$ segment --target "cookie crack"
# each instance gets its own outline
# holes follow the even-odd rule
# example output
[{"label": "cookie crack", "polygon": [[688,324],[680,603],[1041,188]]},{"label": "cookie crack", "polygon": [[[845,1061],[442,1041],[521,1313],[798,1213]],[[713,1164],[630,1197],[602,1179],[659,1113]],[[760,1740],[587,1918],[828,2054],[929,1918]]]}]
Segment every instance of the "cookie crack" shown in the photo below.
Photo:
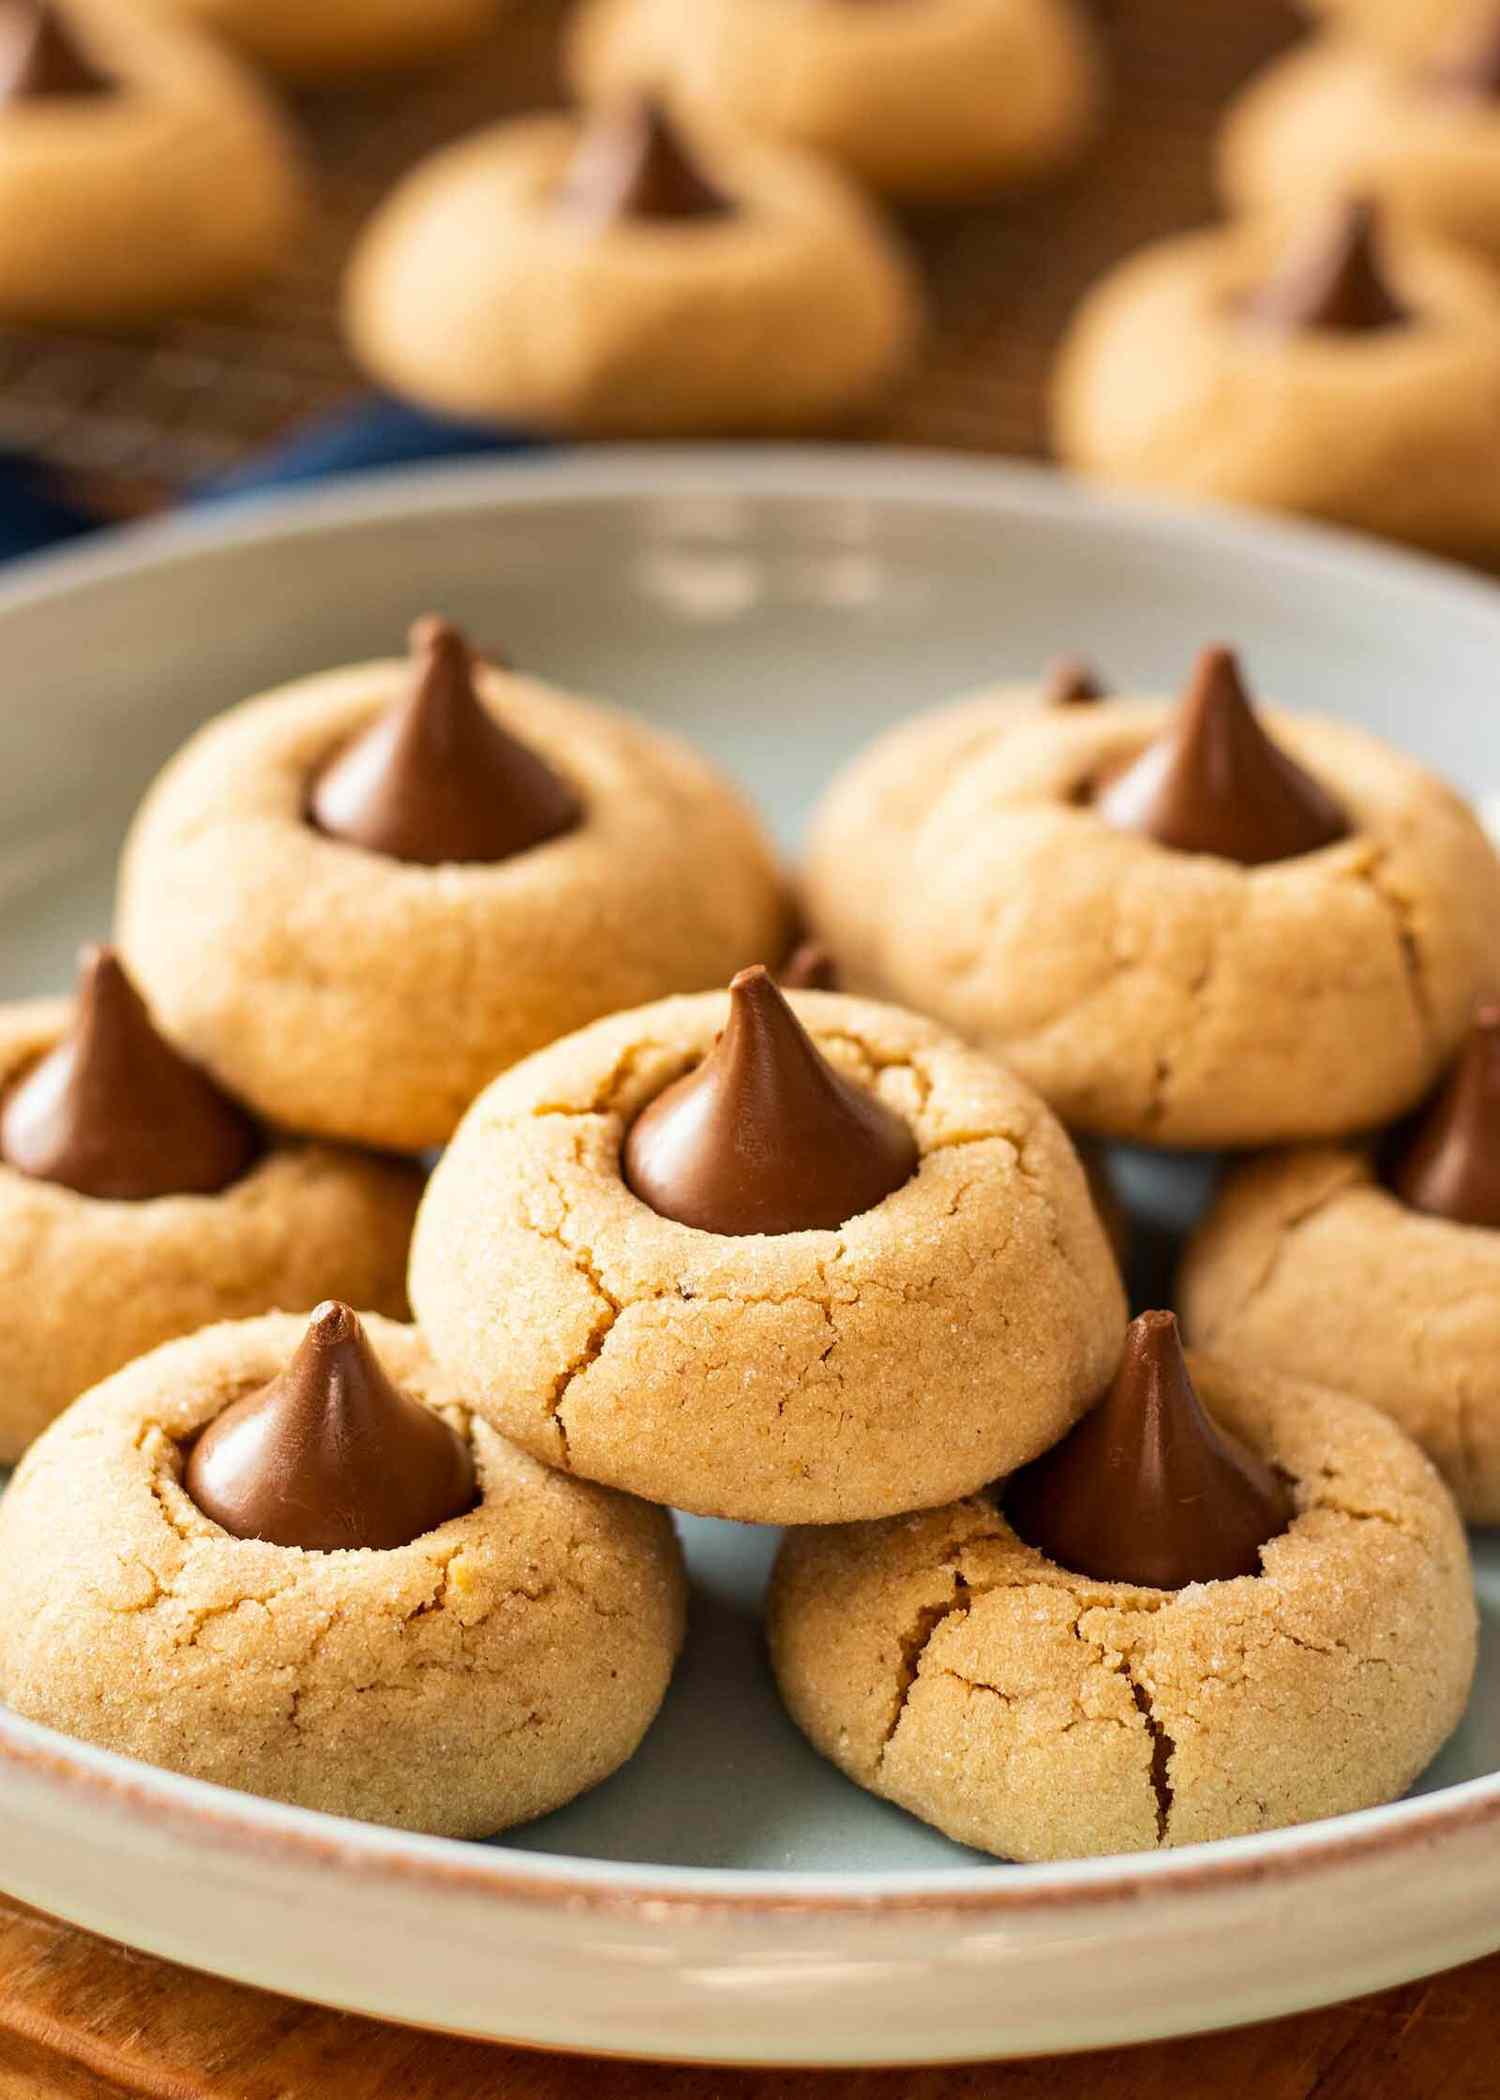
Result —
[{"label": "cookie crack", "polygon": [[1121,1672],[1127,1680],[1136,1706],[1144,1722],[1151,1744],[1150,1783],[1155,1797],[1158,1845],[1165,1842],[1174,1801],[1170,1772],[1171,1761],[1176,1751],[1175,1741],[1158,1718],[1146,1689],[1135,1677],[1126,1658]]},{"label": "cookie crack", "polygon": [[919,1675],[923,1658],[941,1626],[954,1616],[967,1616],[973,1600],[968,1582],[956,1565],[948,1564],[952,1580],[949,1597],[920,1607],[910,1628],[900,1639],[901,1658],[891,1708],[878,1746],[875,1771],[878,1778],[893,1739],[902,1721]]},{"label": "cookie crack", "polygon": [[1439,1033],[1428,983],[1425,955],[1417,931],[1414,902],[1387,879],[1392,850],[1387,846],[1376,846],[1368,859],[1351,869],[1352,878],[1368,889],[1386,911],[1392,923],[1413,1014],[1429,1054],[1435,1053],[1439,1044]]}]

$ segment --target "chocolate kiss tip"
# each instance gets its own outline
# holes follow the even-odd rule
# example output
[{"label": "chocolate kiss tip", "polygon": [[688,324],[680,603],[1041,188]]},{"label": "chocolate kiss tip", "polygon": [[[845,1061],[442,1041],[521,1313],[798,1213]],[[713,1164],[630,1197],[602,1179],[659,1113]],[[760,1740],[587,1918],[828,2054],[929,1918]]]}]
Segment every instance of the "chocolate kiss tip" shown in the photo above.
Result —
[{"label": "chocolate kiss tip", "polygon": [[835,1229],[874,1207],[910,1179],[919,1164],[918,1148],[907,1124],[880,1101],[836,1072],[814,1044],[763,964],[742,971],[731,981],[729,1022],[706,1060],[653,1101],[633,1123],[623,1147],[622,1166],[627,1185],[650,1209],[679,1223],[728,1237]]},{"label": "chocolate kiss tip", "polygon": [[113,83],[93,65],[76,41],[70,26],[48,0],[10,0],[0,11],[0,102],[99,95],[112,91]]},{"label": "chocolate kiss tip", "polygon": [[1348,827],[1340,808],[1317,781],[1269,739],[1249,701],[1234,652],[1220,645],[1203,651],[1178,712],[1163,734],[1132,763],[1097,791],[1094,806],[1099,818],[1114,828],[1139,832],[1174,850],[1214,856],[1252,866],[1295,858],[1347,837]]},{"label": "chocolate kiss tip", "polygon": [[99,1200],[143,1201],[170,1195],[216,1195],[242,1176],[260,1153],[261,1139],[252,1119],[203,1072],[164,1041],[113,948],[95,947],[82,951],[71,1025],[65,1037],[14,1086],[0,1113],[0,1157],[19,1172]]},{"label": "chocolate kiss tip", "polygon": [[1260,1573],[1262,1546],[1285,1530],[1295,1513],[1291,1495],[1272,1469],[1212,1423],[1193,1388],[1173,1313],[1148,1311],[1131,1324],[1119,1370],[1105,1396],[1059,1445],[1012,1477],[1000,1490],[1001,1507],[1019,1536],[1062,1568],[1091,1579],[1169,1590]]},{"label": "chocolate kiss tip", "polygon": [[498,863],[574,829],[583,815],[578,799],[546,762],[508,732],[483,704],[475,688],[472,652],[460,631],[446,621],[428,616],[410,629],[414,676],[410,691],[330,761],[314,783],[309,803],[310,822],[329,836],[392,859],[423,865]]},{"label": "chocolate kiss tip", "polygon": [[711,183],[694,160],[664,105],[652,98],[637,98],[595,115],[588,121],[556,197],[559,211],[596,231],[623,220],[688,220],[728,215],[734,208],[732,202]]},{"label": "chocolate kiss tip", "polygon": [[838,989],[838,972],[832,956],[821,943],[809,940],[797,944],[778,974],[782,989],[832,991]]},{"label": "chocolate kiss tip", "polygon": [[291,1362],[269,1383],[233,1404],[204,1430],[188,1456],[183,1485],[201,1511],[234,1537],[309,1551],[390,1550],[404,1546],[472,1508],[478,1498],[473,1463],[467,1444],[438,1416],[399,1390],[385,1372],[356,1313],[342,1302],[326,1301],[315,1310]]},{"label": "chocolate kiss tip", "polygon": [[1280,332],[1328,331],[1345,335],[1371,333],[1408,323],[1410,316],[1387,282],[1379,249],[1377,215],[1373,200],[1358,197],[1339,206],[1331,222],[1319,229],[1311,245],[1298,244],[1270,279],[1244,303],[1243,312],[1249,322]]},{"label": "chocolate kiss tip", "polygon": [[1500,1229],[1500,1006],[1489,1004],[1481,1007],[1452,1067],[1416,1123],[1403,1133],[1387,1176],[1392,1190],[1407,1206],[1428,1215],[1466,1226]]},{"label": "chocolate kiss tip", "polygon": [[1064,656],[1055,660],[1048,670],[1043,686],[1043,703],[1049,707],[1067,707],[1095,702],[1107,696],[1107,689],[1095,670],[1085,659],[1075,656]]}]

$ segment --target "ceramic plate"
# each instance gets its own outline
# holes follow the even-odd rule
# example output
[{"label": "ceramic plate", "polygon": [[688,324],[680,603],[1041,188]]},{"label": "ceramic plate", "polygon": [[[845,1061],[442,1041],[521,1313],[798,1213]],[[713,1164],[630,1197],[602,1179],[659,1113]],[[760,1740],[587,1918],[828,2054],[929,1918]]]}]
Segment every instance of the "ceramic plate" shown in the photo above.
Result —
[{"label": "ceramic plate", "polygon": [[[113,853],[135,796],[185,733],[208,713],[294,674],[394,649],[408,618],[440,607],[547,678],[624,702],[694,738],[749,785],[789,846],[832,767],[910,709],[1083,650],[1121,685],[1171,689],[1205,640],[1234,639],[1264,692],[1367,722],[1483,795],[1500,788],[1500,595],[1467,577],[1315,531],[1101,500],[1038,471],[882,454],[760,451],[569,454],[386,479],[137,534],[10,571],[0,591],[7,687],[0,713],[0,990],[10,996],[65,983],[73,944],[107,925]],[[857,1791],[814,1757],[779,1713],[760,1647],[756,1614],[774,1540],[747,1528],[687,1523],[697,1596],[689,1650],[665,1711],[635,1763],[585,1801],[493,1847],[422,1840],[253,1801],[91,1751],[0,1713],[0,1886],[137,1947],[256,1984],[404,2021],[551,2046],[730,2062],[865,2063],[990,2057],[1102,2045],[1247,2021],[1403,1981],[1500,1946],[1500,1548],[1479,1550],[1487,1626],[1479,1685],[1464,1729],[1410,1798],[1391,1807],[1281,1834],[1152,1856],[1027,1869],[981,1859]]]}]

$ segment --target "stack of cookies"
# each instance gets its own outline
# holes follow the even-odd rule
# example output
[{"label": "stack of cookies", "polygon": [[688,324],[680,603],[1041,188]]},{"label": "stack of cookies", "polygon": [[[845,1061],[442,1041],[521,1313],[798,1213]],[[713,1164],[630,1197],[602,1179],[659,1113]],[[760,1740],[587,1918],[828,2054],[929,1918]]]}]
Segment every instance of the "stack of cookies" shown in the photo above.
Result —
[{"label": "stack of cookies", "polygon": [[[168,768],[139,817],[123,867],[117,958],[93,962],[89,998],[128,1009],[132,1034],[109,1062],[86,1025],[18,1052],[0,1109],[0,1198],[53,1205],[49,1236],[104,1248],[166,1219],[129,1291],[184,1269],[222,1205],[299,1240],[291,1196],[248,1192],[298,1130],[350,1175],[376,1171],[368,1152],[443,1148],[417,1212],[408,1279],[416,1327],[356,1311],[328,1253],[312,1318],[267,1309],[186,1335],[106,1376],[31,1447],[0,1510],[0,1694],[29,1717],[178,1770],[345,1815],[473,1837],[543,1813],[633,1753],[665,1692],[683,1636],[685,1581],[669,1510],[789,1527],[767,1606],[772,1659],[791,1715],[851,1779],[989,1852],[1032,1860],[1178,1844],[1340,1813],[1399,1795],[1457,1725],[1474,1671],[1476,1616],[1461,1518],[1422,1440],[1476,1514],[1500,1487],[1500,1407],[1457,1325],[1425,1384],[1393,1377],[1367,1319],[1465,1305],[1500,1218],[1500,1018],[1488,1011],[1500,864],[1464,806],[1396,752],[1348,729],[1257,712],[1228,651],[1207,652],[1180,706],[1107,697],[1081,666],[920,719],[858,760],[829,792],[809,843],[799,949],[786,893],[753,818],[697,757],[622,717],[476,659],[449,626],[421,626],[411,666],[371,664],[308,681],[214,722]],[[1289,1145],[1233,1180],[1189,1257],[1180,1309],[1128,1313],[1105,1206],[1065,1127],[1154,1147]],[[1315,1351],[1302,1316],[1315,1289],[1328,1313]]]}]

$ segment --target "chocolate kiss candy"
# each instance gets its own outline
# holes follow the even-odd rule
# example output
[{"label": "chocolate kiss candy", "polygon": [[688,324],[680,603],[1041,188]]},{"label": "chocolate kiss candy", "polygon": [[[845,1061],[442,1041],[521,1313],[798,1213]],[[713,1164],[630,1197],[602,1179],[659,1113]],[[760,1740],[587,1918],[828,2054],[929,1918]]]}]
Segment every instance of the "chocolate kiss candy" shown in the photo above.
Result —
[{"label": "chocolate kiss candy", "polygon": [[1222,647],[1204,651],[1173,725],[1134,762],[1099,791],[1094,804],[1101,819],[1116,828],[1141,832],[1175,850],[1216,856],[1253,866],[1307,854],[1346,836],[1348,827],[1338,806],[1320,785],[1267,737],[1248,701],[1234,654]]},{"label": "chocolate kiss candy", "polygon": [[1452,1069],[1399,1152],[1388,1177],[1395,1193],[1413,1209],[1462,1224],[1500,1229],[1500,1005],[1481,1009]]},{"label": "chocolate kiss candy", "polygon": [[729,1022],[705,1062],[670,1087],[640,1115],[628,1134],[623,1155],[625,1179],[634,1192],[661,1216],[728,1237],[834,1228],[872,1208],[907,1181],[918,1166],[917,1146],[905,1122],[875,1098],[842,1077],[822,1057],[762,964],[740,972],[731,982]]},{"label": "chocolate kiss candy", "polygon": [[832,956],[822,944],[812,939],[800,943],[793,951],[778,973],[778,980],[783,989],[832,991],[838,989],[838,975]]},{"label": "chocolate kiss candy", "polygon": [[1043,687],[1043,705],[1050,707],[1063,707],[1091,703],[1106,697],[1106,688],[1091,665],[1084,659],[1074,656],[1064,656],[1055,660],[1048,670]]},{"label": "chocolate kiss candy", "polygon": [[597,230],[628,219],[686,220],[727,215],[735,205],[711,184],[691,158],[662,105],[650,100],[633,100],[593,119],[585,130],[556,198],[559,211]]},{"label": "chocolate kiss candy", "polygon": [[111,92],[114,84],[95,68],[76,43],[71,31],[48,0],[5,0],[0,7],[0,102],[94,95]]},{"label": "chocolate kiss candy", "polygon": [[1260,1547],[1287,1528],[1295,1511],[1291,1497],[1271,1468],[1218,1428],[1206,1414],[1189,1379],[1174,1314],[1154,1310],[1131,1324],[1120,1368],[1105,1396],[1060,1444],[1013,1476],[1000,1492],[1003,1511],[1019,1536],[1067,1571],[1098,1580],[1166,1589],[1260,1573]]},{"label": "chocolate kiss candy", "polygon": [[352,1309],[332,1300],[317,1307],[295,1356],[277,1378],[233,1404],[204,1430],[189,1453],[185,1489],[202,1512],[234,1536],[313,1551],[399,1548],[473,1508],[478,1497],[470,1449],[443,1419],[401,1392],[386,1375]]},{"label": "chocolate kiss candy", "polygon": [[98,1199],[135,1201],[174,1195],[217,1193],[244,1174],[261,1149],[256,1127],[240,1108],[158,1034],[140,997],[111,948],[84,951],[70,1032],[13,1089],[0,1114],[0,1156],[18,1171]]},{"label": "chocolate kiss candy", "polygon": [[1374,207],[1368,200],[1356,200],[1340,206],[1331,224],[1320,230],[1312,246],[1295,248],[1272,279],[1246,301],[1242,312],[1253,323],[1288,334],[1319,330],[1348,334],[1370,333],[1407,323],[1411,317],[1389,287],[1382,270],[1377,243]]},{"label": "chocolate kiss candy", "polygon": [[419,620],[410,633],[417,674],[411,691],[330,762],[317,779],[310,800],[310,821],[330,836],[397,860],[427,865],[493,863],[508,859],[577,826],[582,814],[578,799],[548,765],[498,723],[475,692],[471,653],[459,631],[441,620]]}]

